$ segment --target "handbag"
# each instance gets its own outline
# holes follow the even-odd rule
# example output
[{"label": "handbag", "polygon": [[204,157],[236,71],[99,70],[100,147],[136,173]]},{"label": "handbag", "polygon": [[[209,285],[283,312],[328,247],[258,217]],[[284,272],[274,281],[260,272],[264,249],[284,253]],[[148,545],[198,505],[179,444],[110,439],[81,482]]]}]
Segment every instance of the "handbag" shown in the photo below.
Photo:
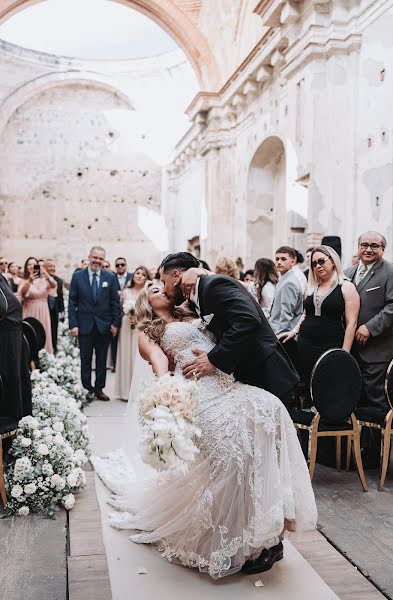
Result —
[{"label": "handbag", "polygon": [[3,291],[0,286],[0,322],[5,317],[8,311],[8,301]]}]

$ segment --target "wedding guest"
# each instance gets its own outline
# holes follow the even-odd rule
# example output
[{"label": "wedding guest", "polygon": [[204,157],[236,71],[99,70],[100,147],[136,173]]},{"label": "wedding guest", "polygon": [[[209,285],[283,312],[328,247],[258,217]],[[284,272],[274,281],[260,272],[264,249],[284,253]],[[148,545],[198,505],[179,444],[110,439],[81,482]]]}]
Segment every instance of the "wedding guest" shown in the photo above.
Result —
[{"label": "wedding guest", "polygon": [[235,262],[236,265],[238,269],[239,275],[238,279],[241,281],[245,280],[244,279],[244,263],[242,258],[240,257],[238,257]]},{"label": "wedding guest", "polygon": [[17,295],[21,299],[23,308],[23,318],[29,317],[33,317],[40,321],[44,328],[46,336],[45,349],[52,354],[53,350],[50,315],[48,304],[48,298],[50,290],[57,287],[56,281],[49,275],[44,266],[40,266],[34,257],[29,257],[26,261],[24,267],[24,277],[20,283],[18,288]]},{"label": "wedding guest", "polygon": [[1,275],[6,279],[8,279],[8,273],[7,268],[8,264],[7,260],[3,257],[0,257],[0,275]]},{"label": "wedding guest", "polygon": [[295,248],[295,263],[292,268],[292,272],[294,273],[298,280],[304,296],[307,286],[307,279],[304,273],[300,267],[299,265],[303,263],[304,263],[304,258],[302,254],[297,250]]},{"label": "wedding guest", "polygon": [[199,267],[206,269],[207,271],[211,271],[211,270],[208,264],[205,260],[201,259],[197,259],[199,260]]},{"label": "wedding guest", "polygon": [[140,266],[134,272],[131,279],[121,293],[122,322],[118,338],[118,349],[117,364],[115,380],[115,396],[125,401],[128,400],[135,358],[138,342],[138,332],[135,326],[135,303],[147,280],[152,280],[151,275],[146,267]]},{"label": "wedding guest", "polygon": [[244,276],[244,282],[246,285],[246,287],[249,287],[249,285],[255,282],[254,270],[253,269],[249,269],[245,271]]},{"label": "wedding guest", "polygon": [[56,352],[57,348],[58,326],[59,320],[64,320],[64,314],[65,310],[64,305],[63,284],[63,280],[56,275],[56,265],[53,259],[48,258],[45,261],[44,265],[47,272],[56,282],[56,288],[51,288],[48,300],[48,304],[50,313],[52,341],[54,352]]},{"label": "wedding guest", "polygon": [[[303,311],[303,293],[299,281],[292,269],[296,261],[296,254],[293,248],[286,246],[282,246],[276,250],[276,269],[280,274],[280,278],[277,284],[275,292],[275,296],[271,310],[269,322],[273,330],[279,339],[285,338],[285,334],[290,332],[299,321]],[[297,347],[294,339],[289,339],[284,346],[295,367],[297,363]]]},{"label": "wedding guest", "polygon": [[261,258],[256,261],[253,273],[256,281],[250,285],[249,290],[255,298],[263,311],[267,319],[269,319],[272,306],[274,299],[276,286],[278,282],[278,275],[273,261],[267,258]]},{"label": "wedding guest", "polygon": [[298,362],[301,378],[305,385],[307,402],[310,403],[309,389],[310,377],[315,363],[323,353],[332,348],[341,348],[349,353],[353,343],[359,311],[360,302],[359,297],[354,285],[344,278],[344,274],[339,256],[333,248],[324,245],[314,248],[311,255],[311,270],[309,278],[308,293],[304,303],[304,313],[298,324],[282,340],[286,344],[298,333]]},{"label": "wedding guest", "polygon": [[110,262],[105,260],[103,263],[102,268],[107,271],[108,271],[112,270],[110,268]]},{"label": "wedding guest", "polygon": [[8,283],[14,293],[16,294],[18,289],[19,283],[20,283],[22,278],[19,275],[19,269],[18,265],[14,262],[10,262],[8,266]]},{"label": "wedding guest", "polygon": [[352,256],[352,266],[357,266],[359,263],[359,259],[360,261],[359,254],[358,256],[357,254]]},{"label": "wedding guest", "polygon": [[18,266],[18,276],[21,278],[23,278],[24,270],[23,272],[23,267],[19,265]]},{"label": "wedding guest", "polygon": [[29,359],[23,341],[22,318],[22,305],[12,292],[5,278],[0,273],[0,372],[3,388],[0,405],[0,417],[12,417],[18,420],[27,415],[32,415],[32,405],[30,375],[28,367]]},{"label": "wedding guest", "polygon": [[236,263],[232,260],[226,257],[220,257],[217,261],[215,268],[215,273],[217,274],[226,275],[238,280],[240,279],[240,274],[239,269]]},{"label": "wedding guest", "polygon": [[306,267],[303,272],[307,280],[308,280],[310,266],[310,262],[311,254],[314,248],[315,247],[309,247],[306,252],[305,257],[305,265]]},{"label": "wedding guest", "polygon": [[[129,282],[132,276],[132,273],[128,271],[126,259],[122,257],[120,257],[115,260],[116,278],[119,296],[121,292]],[[116,372],[117,350],[119,334],[116,335],[112,337],[110,344],[110,358],[112,363],[111,370],[112,372]]]},{"label": "wedding guest", "polygon": [[[74,273],[70,284],[69,303],[69,324],[71,336],[78,337],[80,350],[81,366],[81,377],[84,388],[88,390],[90,399],[96,398],[103,401],[109,401],[109,397],[103,391],[106,381],[106,359],[111,335],[117,335],[121,320],[119,298],[116,281],[114,274],[104,270],[102,266],[105,259],[105,250],[99,246],[93,246],[89,255],[89,267]],[[93,352],[95,352],[96,360],[96,378],[94,388],[91,381]]]}]

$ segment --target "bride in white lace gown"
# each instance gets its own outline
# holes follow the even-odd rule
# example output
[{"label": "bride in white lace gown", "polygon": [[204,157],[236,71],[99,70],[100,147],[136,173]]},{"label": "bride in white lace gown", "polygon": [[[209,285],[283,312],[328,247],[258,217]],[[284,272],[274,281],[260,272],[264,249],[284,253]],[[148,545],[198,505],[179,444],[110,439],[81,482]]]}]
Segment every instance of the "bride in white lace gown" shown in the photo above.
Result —
[{"label": "bride in white lace gown", "polygon": [[[134,542],[156,544],[164,558],[207,573],[214,579],[238,572],[247,559],[257,557],[263,549],[278,545],[284,530],[310,530],[316,527],[316,506],[307,468],[293,424],[286,409],[279,399],[264,390],[234,381],[233,376],[218,371],[198,381],[199,390],[198,425],[202,432],[198,443],[200,450],[197,460],[191,464],[187,473],[156,473],[147,481],[133,484],[125,496],[116,499],[112,504],[122,511],[111,516],[113,527],[139,530],[129,538]],[[177,373],[181,374],[182,367],[193,360],[193,348],[209,352],[214,344],[205,332],[193,322],[173,320],[173,304],[153,285],[149,291],[140,293],[139,313],[151,319],[147,331],[158,343],[141,333],[140,349],[143,356],[150,361],[156,374],[161,375],[168,371],[168,355],[173,354]],[[95,467],[99,474],[106,467],[96,459]]]}]

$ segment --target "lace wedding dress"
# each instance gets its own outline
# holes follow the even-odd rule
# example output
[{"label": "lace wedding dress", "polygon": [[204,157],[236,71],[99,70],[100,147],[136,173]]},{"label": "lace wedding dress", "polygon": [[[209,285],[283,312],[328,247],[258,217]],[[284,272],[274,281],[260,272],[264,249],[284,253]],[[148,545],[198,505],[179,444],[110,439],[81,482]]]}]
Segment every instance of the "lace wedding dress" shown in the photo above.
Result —
[{"label": "lace wedding dress", "polygon": [[[239,571],[247,558],[258,556],[262,549],[276,545],[285,529],[310,530],[316,527],[316,506],[307,468],[292,422],[283,404],[275,396],[261,389],[236,382],[230,375],[218,371],[199,380],[200,397],[198,411],[198,424],[202,431],[199,441],[200,454],[187,473],[152,473],[138,482],[137,478],[111,504],[120,510],[110,517],[113,527],[139,530],[129,538],[134,542],[157,544],[162,556],[171,561],[206,572],[214,579]],[[176,322],[167,326],[161,344],[164,351],[174,353],[177,373],[194,358],[191,350],[197,348],[207,352],[215,345],[201,329],[188,322]],[[93,459],[96,470],[110,488],[120,491],[114,480],[113,455],[107,459]]]}]

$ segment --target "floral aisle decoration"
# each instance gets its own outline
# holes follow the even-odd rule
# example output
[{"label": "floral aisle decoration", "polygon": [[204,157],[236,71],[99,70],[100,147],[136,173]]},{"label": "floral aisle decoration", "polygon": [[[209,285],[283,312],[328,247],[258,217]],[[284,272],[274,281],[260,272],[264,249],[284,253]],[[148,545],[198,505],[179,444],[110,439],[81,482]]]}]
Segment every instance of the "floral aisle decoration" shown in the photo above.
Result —
[{"label": "floral aisle decoration", "polygon": [[139,418],[141,426],[140,449],[143,460],[159,471],[175,468],[179,468],[186,472],[189,463],[193,461],[199,452],[199,450],[194,441],[202,434],[196,424],[196,412],[198,404],[198,387],[196,382],[189,382],[178,376],[172,376],[168,374],[154,381],[141,391],[138,399],[139,405]]},{"label": "floral aisle decoration", "polygon": [[6,508],[8,514],[17,514],[25,516],[32,512],[52,517],[62,506],[68,510],[73,508],[75,501],[75,495],[84,489],[86,478],[82,466],[89,460],[90,448],[86,416],[80,410],[84,395],[79,389],[79,350],[61,335],[59,339],[60,355],[55,357],[43,352],[39,355],[42,371],[32,371],[33,416],[26,416],[19,422],[18,433],[12,444],[11,453],[15,458],[15,462],[10,465],[6,473],[6,484],[9,498]]}]

